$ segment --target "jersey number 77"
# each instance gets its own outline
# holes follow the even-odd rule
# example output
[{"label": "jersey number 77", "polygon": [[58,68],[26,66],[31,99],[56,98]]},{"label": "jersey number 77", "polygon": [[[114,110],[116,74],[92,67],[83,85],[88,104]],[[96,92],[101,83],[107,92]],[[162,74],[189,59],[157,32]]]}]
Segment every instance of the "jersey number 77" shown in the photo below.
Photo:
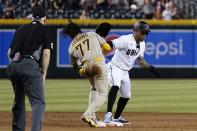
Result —
[{"label": "jersey number 77", "polygon": [[[82,49],[86,47],[84,45],[86,45],[87,52],[89,49],[90,51],[89,43],[89,39],[86,39],[81,43],[76,46],[77,51],[78,50],[80,50],[82,57],[84,54],[84,49]],[[82,44],[83,44],[83,45],[82,45]]]}]

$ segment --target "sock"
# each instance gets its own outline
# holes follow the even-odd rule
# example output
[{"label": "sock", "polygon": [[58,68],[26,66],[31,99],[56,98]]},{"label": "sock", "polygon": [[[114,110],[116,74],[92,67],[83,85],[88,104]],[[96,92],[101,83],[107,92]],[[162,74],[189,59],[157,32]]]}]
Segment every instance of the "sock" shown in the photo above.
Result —
[{"label": "sock", "polygon": [[83,115],[86,116],[90,117],[91,118],[92,113],[90,109],[91,109],[93,102],[94,102],[97,95],[97,91],[92,88],[90,90],[89,97],[88,108],[87,109]]},{"label": "sock", "polygon": [[116,99],[117,93],[119,89],[119,87],[117,86],[112,86],[109,92],[108,99],[107,113],[108,112],[112,112],[112,110],[114,103]]},{"label": "sock", "polygon": [[118,102],[116,111],[114,117],[116,119],[120,117],[122,112],[123,112],[124,109],[129,99],[130,98],[126,98],[120,97]]},{"label": "sock", "polygon": [[100,92],[96,90],[94,91],[90,91],[89,99],[89,103],[88,108],[84,114],[86,116],[90,118],[94,117],[93,115],[92,117],[92,113],[94,116],[96,112],[101,108],[104,103],[106,99],[107,94],[107,90],[106,92],[104,91],[105,92]]},{"label": "sock", "polygon": [[95,100],[93,104],[92,103],[92,107],[96,113],[100,108],[101,108],[105,101],[106,100],[107,92],[105,93],[97,92],[97,95],[95,96]]},{"label": "sock", "polygon": [[95,101],[95,97],[97,92],[96,89],[92,88],[90,90],[89,97],[89,101],[88,106],[89,106]]}]

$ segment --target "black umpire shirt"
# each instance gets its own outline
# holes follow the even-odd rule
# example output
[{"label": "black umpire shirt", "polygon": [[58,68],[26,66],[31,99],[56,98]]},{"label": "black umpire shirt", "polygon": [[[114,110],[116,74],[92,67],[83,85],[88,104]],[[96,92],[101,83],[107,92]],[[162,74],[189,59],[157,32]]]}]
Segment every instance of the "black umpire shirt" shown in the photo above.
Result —
[{"label": "black umpire shirt", "polygon": [[50,38],[50,37],[49,33],[44,25],[37,21],[33,21],[30,23],[22,26],[17,29],[14,35],[14,37],[10,46],[11,51],[10,56],[10,58],[13,58],[15,54],[15,53],[20,52],[21,56],[30,55],[35,57],[37,61],[39,61],[42,54],[41,54],[43,49],[52,49],[53,44]]}]

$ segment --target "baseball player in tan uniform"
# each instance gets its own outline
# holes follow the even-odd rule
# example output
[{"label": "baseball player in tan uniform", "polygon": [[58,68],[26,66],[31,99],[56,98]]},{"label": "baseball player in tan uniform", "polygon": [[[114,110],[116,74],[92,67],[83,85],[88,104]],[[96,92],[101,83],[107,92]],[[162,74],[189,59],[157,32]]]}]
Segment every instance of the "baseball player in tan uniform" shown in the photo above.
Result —
[{"label": "baseball player in tan uniform", "polygon": [[100,122],[97,120],[95,112],[97,112],[105,102],[107,94],[108,84],[107,72],[105,64],[105,59],[102,50],[110,50],[111,48],[105,41],[104,39],[94,32],[90,32],[82,33],[80,29],[75,23],[71,22],[65,26],[63,30],[63,33],[70,36],[72,39],[72,41],[69,48],[69,52],[70,62],[74,69],[78,71],[81,76],[84,76],[88,78],[90,82],[91,86],[89,97],[89,102],[87,110],[84,113],[81,117],[83,121],[87,123],[92,127],[100,127],[105,126],[105,124]]}]

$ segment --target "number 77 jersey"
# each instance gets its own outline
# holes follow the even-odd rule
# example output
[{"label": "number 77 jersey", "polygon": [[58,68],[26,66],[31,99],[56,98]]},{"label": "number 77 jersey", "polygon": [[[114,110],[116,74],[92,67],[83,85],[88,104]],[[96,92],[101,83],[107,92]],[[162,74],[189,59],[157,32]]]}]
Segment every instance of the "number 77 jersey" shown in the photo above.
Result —
[{"label": "number 77 jersey", "polygon": [[87,32],[85,33],[79,34],[74,38],[70,44],[69,48],[70,62],[72,65],[72,59],[73,57],[78,60],[79,63],[77,64],[82,64],[82,62],[87,61],[92,61],[92,62],[98,59],[102,60],[104,63],[105,59],[101,48],[102,46],[106,41],[104,39],[94,32]]}]

